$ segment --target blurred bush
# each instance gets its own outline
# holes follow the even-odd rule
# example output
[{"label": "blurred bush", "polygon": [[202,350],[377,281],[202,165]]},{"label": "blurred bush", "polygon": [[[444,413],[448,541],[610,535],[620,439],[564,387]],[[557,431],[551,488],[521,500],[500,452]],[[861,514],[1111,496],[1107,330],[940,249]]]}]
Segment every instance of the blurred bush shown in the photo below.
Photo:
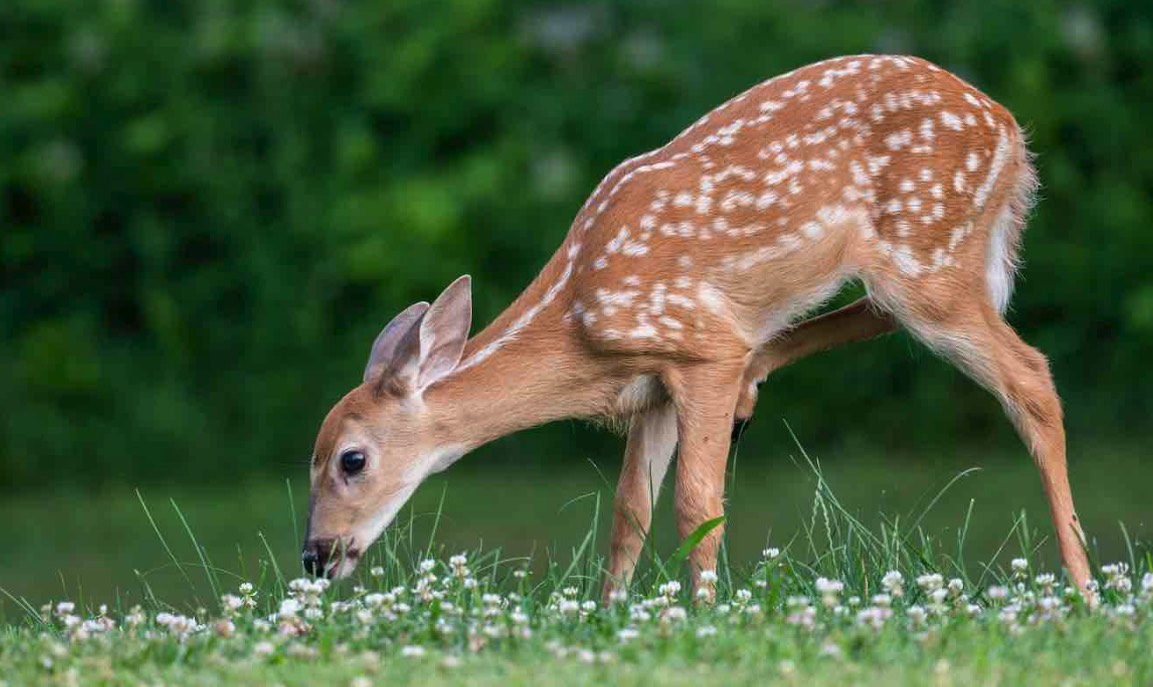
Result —
[{"label": "blurred bush", "polygon": [[[761,79],[825,57],[856,51],[922,54],[969,79],[1013,110],[1030,131],[1044,182],[1042,203],[1029,230],[1013,320],[1053,361],[1074,432],[1104,434],[1131,431],[1150,417],[1153,280],[1147,277],[1153,248],[1153,13],[1145,0],[937,2],[736,1],[533,4],[491,0],[198,0],[5,0],[0,5],[0,428],[0,487],[71,480],[230,479],[239,470],[301,470],[322,413],[357,378],[372,337],[392,314],[412,301],[429,298],[460,272],[474,274],[479,322],[492,317],[525,285],[560,240],[585,195],[618,160],[659,145],[708,109]],[[899,338],[835,353],[783,372],[764,395],[761,413],[791,418],[812,436],[863,437],[886,443],[975,440],[1004,423],[991,399],[942,364],[911,364],[908,341]],[[500,445],[506,456],[573,456],[600,441],[563,427]]]}]

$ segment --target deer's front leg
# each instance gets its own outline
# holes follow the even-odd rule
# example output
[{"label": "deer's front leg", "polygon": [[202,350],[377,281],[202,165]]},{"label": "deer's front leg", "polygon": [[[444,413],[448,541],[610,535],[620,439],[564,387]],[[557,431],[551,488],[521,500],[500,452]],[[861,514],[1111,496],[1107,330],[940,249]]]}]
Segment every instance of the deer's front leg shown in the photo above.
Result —
[{"label": "deer's front leg", "polygon": [[614,590],[627,588],[650,526],[653,508],[677,442],[677,423],[675,410],[670,402],[639,414],[633,418],[628,436],[622,470],[614,502],[614,514],[608,576],[605,581],[604,594],[606,604]]},{"label": "deer's front leg", "polygon": [[[724,481],[731,429],[741,376],[745,366],[743,358],[738,360],[697,364],[670,372],[667,384],[677,406],[678,435],[680,440],[676,476],[675,513],[679,533],[682,540],[688,537],[705,522],[723,515]],[[714,595],[714,582],[701,574],[707,571],[715,571],[723,527],[717,526],[688,555],[695,597],[711,602]]]}]

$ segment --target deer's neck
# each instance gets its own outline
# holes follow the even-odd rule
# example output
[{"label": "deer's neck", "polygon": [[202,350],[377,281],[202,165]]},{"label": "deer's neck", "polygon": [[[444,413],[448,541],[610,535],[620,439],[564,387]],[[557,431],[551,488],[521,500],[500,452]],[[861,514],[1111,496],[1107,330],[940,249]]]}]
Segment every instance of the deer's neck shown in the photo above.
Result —
[{"label": "deer's neck", "polygon": [[462,454],[498,438],[524,429],[559,419],[599,415],[608,407],[619,383],[612,375],[589,357],[572,335],[556,330],[543,337],[541,327],[528,328],[477,363],[452,375],[426,392],[425,402],[434,414],[441,442],[458,448]]},{"label": "deer's neck", "polygon": [[566,242],[535,280],[493,323],[469,342],[459,367],[451,376],[428,390],[425,401],[436,415],[445,441],[468,451],[504,435],[559,419],[594,416],[608,411],[622,382],[605,361],[591,354],[575,330],[562,316],[569,306],[576,251]]}]

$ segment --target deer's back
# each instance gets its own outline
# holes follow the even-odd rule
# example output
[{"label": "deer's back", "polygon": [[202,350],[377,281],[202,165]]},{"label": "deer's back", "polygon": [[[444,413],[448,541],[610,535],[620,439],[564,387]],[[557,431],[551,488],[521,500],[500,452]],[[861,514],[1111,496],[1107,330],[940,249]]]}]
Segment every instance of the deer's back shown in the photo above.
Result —
[{"label": "deer's back", "polygon": [[576,218],[561,254],[574,286],[566,317],[592,340],[612,348],[688,353],[721,327],[755,346],[784,327],[793,316],[832,295],[843,281],[868,271],[912,281],[948,270],[968,269],[961,254],[984,248],[976,220],[990,207],[1005,202],[1007,190],[1027,167],[1019,127],[1008,112],[962,80],[923,60],[908,57],[854,56],[813,64],[756,86],[711,111],[662,148],[622,163],[603,180]]}]

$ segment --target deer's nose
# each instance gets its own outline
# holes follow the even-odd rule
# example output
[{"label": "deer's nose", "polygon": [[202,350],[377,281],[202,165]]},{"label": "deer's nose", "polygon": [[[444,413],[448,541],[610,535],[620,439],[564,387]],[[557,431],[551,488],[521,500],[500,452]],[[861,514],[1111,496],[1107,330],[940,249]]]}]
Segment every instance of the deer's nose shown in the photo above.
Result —
[{"label": "deer's nose", "polygon": [[301,561],[305,571],[309,574],[315,576],[325,576],[334,546],[334,541],[329,539],[307,541],[302,549]]}]

